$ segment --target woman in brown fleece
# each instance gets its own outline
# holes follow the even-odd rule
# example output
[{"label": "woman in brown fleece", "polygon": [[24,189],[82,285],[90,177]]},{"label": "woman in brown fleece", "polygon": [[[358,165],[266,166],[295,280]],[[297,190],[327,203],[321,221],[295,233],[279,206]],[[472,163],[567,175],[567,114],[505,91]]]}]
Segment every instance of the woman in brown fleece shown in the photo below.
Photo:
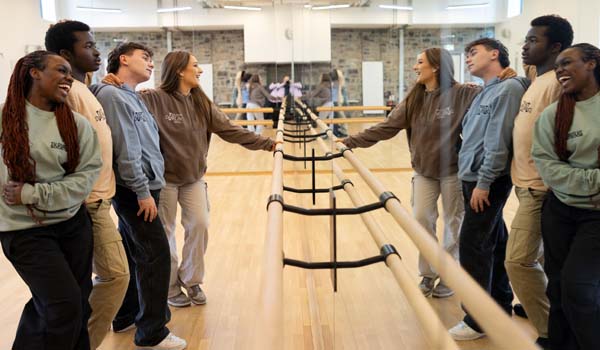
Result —
[{"label": "woman in brown fleece", "polygon": [[[206,184],[203,178],[206,171],[206,160],[212,133],[216,133],[225,141],[239,144],[250,150],[264,150],[269,151],[274,149],[274,141],[269,138],[263,137],[230,122],[229,118],[204,94],[199,84],[199,78],[202,72],[195,57],[186,51],[173,51],[166,55],[161,68],[161,85],[157,90],[145,90],[139,95],[155,118],[160,132],[160,147],[164,157],[166,186],[162,189],[159,204],[159,213],[169,240],[171,255],[171,274],[168,303],[172,306],[183,307],[193,303],[197,305],[206,304],[206,297],[200,286],[203,280],[205,270],[204,259],[208,239],[209,207]],[[181,223],[185,230],[182,262],[178,263],[175,233],[177,206],[178,202],[182,209]],[[106,77],[104,82],[115,83],[114,76]],[[182,291],[182,287],[186,290],[187,294]]]},{"label": "woman in brown fleece", "polygon": [[[442,48],[428,48],[419,54],[413,69],[417,75],[416,84],[405,99],[393,109],[389,117],[383,122],[342,141],[348,148],[369,147],[382,140],[390,139],[403,129],[407,130],[412,166],[415,171],[412,180],[412,200],[413,214],[417,221],[436,239],[436,224],[438,216],[437,203],[441,193],[444,217],[444,249],[458,261],[458,236],[464,213],[461,184],[457,177],[457,160],[460,130],[462,119],[473,99],[481,91],[479,87],[457,83],[454,79],[454,68],[451,54]],[[453,295],[453,291],[441,281],[435,286],[438,275],[420,254],[419,259],[420,274],[423,278],[419,286],[425,296],[446,297]]]}]

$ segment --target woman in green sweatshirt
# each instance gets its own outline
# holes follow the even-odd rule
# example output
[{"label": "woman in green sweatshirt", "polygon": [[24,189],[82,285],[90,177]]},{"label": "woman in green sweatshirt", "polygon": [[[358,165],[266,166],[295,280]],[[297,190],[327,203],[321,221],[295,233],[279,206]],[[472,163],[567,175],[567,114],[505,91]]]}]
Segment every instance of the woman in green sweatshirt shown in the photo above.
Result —
[{"label": "woman in green sweatshirt", "polygon": [[32,297],[23,310],[12,349],[90,349],[87,327],[90,310],[88,298],[92,288],[91,276],[92,262],[92,228],[90,219],[83,204],[100,172],[102,161],[97,137],[92,127],[84,117],[71,111],[65,102],[73,80],[69,63],[57,54],[44,51],[36,51],[20,59],[16,64],[10,80],[6,102],[2,109],[0,135],[2,162],[0,166],[0,188],[2,192],[0,203],[0,239],[4,254],[30,289]]},{"label": "woman in green sweatshirt", "polygon": [[532,149],[532,157],[544,183],[550,190],[542,209],[542,231],[545,261],[544,269],[548,277],[547,293],[550,303],[550,309],[548,329],[551,349],[561,350],[582,349],[600,349],[600,258],[600,59],[600,50],[589,44],[577,44],[565,50],[557,57],[555,67],[557,79],[562,86],[563,91],[558,102],[551,105],[544,110],[536,123]]}]

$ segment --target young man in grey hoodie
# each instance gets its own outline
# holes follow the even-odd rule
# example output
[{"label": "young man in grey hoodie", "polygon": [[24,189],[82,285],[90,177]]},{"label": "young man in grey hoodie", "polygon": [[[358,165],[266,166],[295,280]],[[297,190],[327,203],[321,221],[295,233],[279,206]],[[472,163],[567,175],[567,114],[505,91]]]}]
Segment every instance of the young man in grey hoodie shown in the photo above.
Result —
[{"label": "young man in grey hoodie", "polygon": [[113,330],[119,332],[137,326],[134,342],[141,349],[168,350],[181,350],[187,346],[186,342],[172,334],[165,324],[171,319],[167,301],[170,273],[170,259],[169,244],[158,214],[157,205],[162,187],[165,185],[164,172],[164,161],[160,151],[158,128],[154,119],[144,104],[135,93],[136,86],[150,78],[154,66],[152,60],[152,50],[141,44],[130,42],[118,46],[109,54],[107,71],[116,75],[125,83],[120,87],[104,84],[92,85],[90,89],[105,109],[107,121],[112,131],[114,168],[116,179],[116,192],[113,198],[113,205],[119,219],[119,230],[123,238],[132,275],[124,301],[113,323]]},{"label": "young man in grey hoodie", "polygon": [[[500,80],[498,77],[510,64],[506,47],[495,39],[483,38],[470,43],[466,47],[466,63],[471,74],[483,79],[485,83],[483,90],[473,101],[463,120],[463,143],[459,153],[458,168],[458,176],[462,181],[463,193],[465,204],[465,214],[460,234],[459,253],[461,266],[482,286],[507,313],[512,313],[512,305],[513,295],[504,266],[505,254],[508,232],[502,216],[502,211],[512,188],[510,172],[512,133],[515,118],[519,111],[521,98],[530,83],[525,78],[515,78]],[[468,313],[463,320],[451,329],[450,333],[455,340],[473,340],[486,335]]]}]

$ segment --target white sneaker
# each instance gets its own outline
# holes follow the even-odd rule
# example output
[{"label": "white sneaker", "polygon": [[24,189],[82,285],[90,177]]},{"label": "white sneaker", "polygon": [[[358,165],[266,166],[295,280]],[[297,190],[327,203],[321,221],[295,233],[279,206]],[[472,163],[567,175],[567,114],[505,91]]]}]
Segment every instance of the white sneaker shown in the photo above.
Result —
[{"label": "white sneaker", "polygon": [[485,336],[485,333],[481,333],[476,331],[465,323],[464,321],[460,321],[460,322],[449,330],[449,332],[453,339],[461,341],[473,340],[481,338]]},{"label": "white sneaker", "polygon": [[172,333],[169,333],[166,338],[163,339],[159,344],[152,346],[138,346],[137,349],[142,350],[142,349],[151,350],[184,350],[187,346],[187,342],[183,339],[176,336]]}]

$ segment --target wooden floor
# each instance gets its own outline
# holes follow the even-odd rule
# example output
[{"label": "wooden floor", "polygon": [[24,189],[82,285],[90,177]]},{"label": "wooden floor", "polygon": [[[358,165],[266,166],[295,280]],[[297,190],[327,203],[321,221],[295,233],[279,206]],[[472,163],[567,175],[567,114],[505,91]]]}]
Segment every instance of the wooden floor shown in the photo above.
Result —
[{"label": "wooden floor", "polygon": [[[173,314],[168,328],[188,341],[188,349],[244,349],[253,335],[254,309],[259,290],[259,279],[266,223],[266,203],[270,188],[273,155],[267,152],[251,152],[215,137],[211,145],[207,178],[211,208],[210,235],[204,289],[208,298],[208,304],[180,309],[172,308]],[[302,270],[286,266],[284,273],[284,335],[285,349],[431,349],[411,309],[391,274],[383,263],[359,269],[339,271],[339,291],[333,294],[329,272]],[[410,209],[411,170],[405,135],[401,134],[393,139],[368,149],[359,149],[354,152],[402,202]],[[286,257],[306,260],[321,261],[329,258],[329,231],[327,218],[307,217],[286,213],[284,217],[284,249]],[[29,291],[2,254],[0,258],[0,349],[10,349],[22,307],[30,296]],[[339,246],[339,260],[355,260],[378,254],[378,250],[359,218],[346,216],[338,218]],[[375,213],[389,240],[399,251],[407,267],[414,275],[415,285],[418,281],[417,250],[389,214],[381,210]],[[429,299],[448,329],[462,318],[460,302],[455,296],[447,299]],[[285,163],[284,185],[298,187],[309,187],[310,175],[301,164]],[[133,331],[122,334],[110,333],[100,350],[133,350]],[[376,199],[355,172],[347,171],[366,203]],[[330,165],[319,165],[318,187],[327,187],[337,183],[329,171]],[[458,343],[461,349],[499,349],[486,339]],[[311,207],[310,196],[285,193],[286,203]],[[510,223],[517,205],[514,194],[505,208],[505,220]],[[517,317],[516,321],[534,338],[534,331],[526,321]],[[338,192],[339,206],[350,206],[350,201],[344,193]],[[318,196],[316,207],[328,207],[327,194]],[[285,152],[303,154],[297,146],[289,146]],[[340,164],[345,170],[352,167],[341,159]],[[354,125],[351,131],[355,132],[365,126]],[[182,230],[179,226],[177,239],[182,240]]]}]

